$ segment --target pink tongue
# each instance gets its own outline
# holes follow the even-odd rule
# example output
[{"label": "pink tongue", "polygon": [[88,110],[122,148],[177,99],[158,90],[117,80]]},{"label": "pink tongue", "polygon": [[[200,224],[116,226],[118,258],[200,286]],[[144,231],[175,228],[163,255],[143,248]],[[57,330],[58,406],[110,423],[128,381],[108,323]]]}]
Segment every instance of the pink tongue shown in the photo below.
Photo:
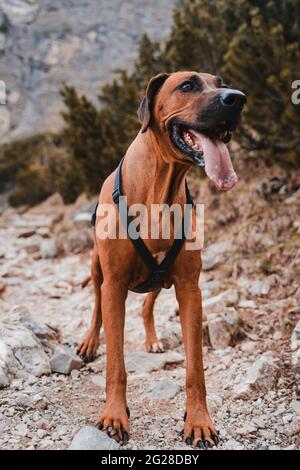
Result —
[{"label": "pink tongue", "polygon": [[238,178],[233,168],[228,149],[224,143],[220,140],[213,141],[205,135],[201,133],[191,132],[193,136],[198,142],[203,150],[203,156],[205,163],[205,170],[207,175],[214,183],[219,190],[228,191],[236,184]]}]

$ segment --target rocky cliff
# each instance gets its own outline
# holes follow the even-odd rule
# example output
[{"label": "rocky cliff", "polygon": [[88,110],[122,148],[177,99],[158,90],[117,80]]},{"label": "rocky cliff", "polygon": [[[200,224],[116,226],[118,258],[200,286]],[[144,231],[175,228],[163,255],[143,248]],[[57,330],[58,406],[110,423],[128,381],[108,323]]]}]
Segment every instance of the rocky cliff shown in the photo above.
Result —
[{"label": "rocky cliff", "polygon": [[94,99],[99,92],[100,86],[121,68],[130,68],[136,56],[138,42],[145,31],[154,39],[161,39],[168,33],[172,19],[172,10],[179,0],[152,0],[148,3],[144,0],[27,0],[0,0],[0,79],[5,81],[7,89],[7,105],[0,105],[0,138],[14,138],[48,130],[56,130],[61,126],[60,113],[62,105],[58,91],[61,81],[70,82],[83,93]]}]

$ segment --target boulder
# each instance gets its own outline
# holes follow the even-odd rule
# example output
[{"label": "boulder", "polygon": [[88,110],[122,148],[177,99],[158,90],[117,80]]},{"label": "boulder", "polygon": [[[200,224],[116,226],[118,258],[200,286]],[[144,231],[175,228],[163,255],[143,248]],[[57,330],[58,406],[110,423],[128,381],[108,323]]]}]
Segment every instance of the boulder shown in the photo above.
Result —
[{"label": "boulder", "polygon": [[6,317],[0,321],[0,388],[9,385],[13,378],[20,378],[30,374],[39,377],[45,374],[50,374],[51,370],[49,360],[40,342],[34,333],[22,323],[10,318]]},{"label": "boulder", "polygon": [[116,450],[120,449],[120,445],[114,440],[109,437],[106,433],[102,432],[95,427],[89,426],[85,426],[76,433],[69,447],[69,450]]}]

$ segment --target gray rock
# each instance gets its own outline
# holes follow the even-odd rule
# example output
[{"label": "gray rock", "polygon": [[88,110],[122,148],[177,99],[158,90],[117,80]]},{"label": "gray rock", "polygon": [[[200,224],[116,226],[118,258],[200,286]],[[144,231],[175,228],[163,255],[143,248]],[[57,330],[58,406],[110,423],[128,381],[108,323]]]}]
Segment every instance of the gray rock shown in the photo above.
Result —
[{"label": "gray rock", "polygon": [[68,375],[74,369],[80,369],[84,364],[80,357],[75,354],[70,348],[59,346],[55,350],[50,362],[51,370],[52,372],[56,372],[62,374]]},{"label": "gray rock", "polygon": [[40,341],[43,347],[46,352],[53,350],[56,348],[60,341],[60,333],[58,329],[50,326],[41,319],[39,318],[33,318],[29,310],[25,307],[21,305],[16,305],[10,312],[9,317],[15,321],[21,323],[31,330]]},{"label": "gray rock", "polygon": [[51,372],[49,360],[43,349],[41,344],[37,337],[23,324],[9,317],[5,317],[0,322],[0,387],[7,386],[13,378],[20,378],[30,374],[38,377]]},{"label": "gray rock", "polygon": [[164,399],[168,399],[168,400],[173,398],[179,393],[181,388],[180,385],[170,381],[165,380],[167,381],[162,381],[153,385],[151,389],[151,390],[144,394],[145,397],[148,398]]},{"label": "gray rock", "polygon": [[231,340],[231,335],[228,328],[226,321],[222,317],[217,314],[210,314],[208,318],[208,326],[209,338],[211,345],[214,349],[223,349],[227,348],[230,344]]},{"label": "gray rock", "polygon": [[231,247],[231,243],[227,242],[219,242],[210,245],[202,251],[202,269],[205,271],[211,270],[226,260],[229,254]]},{"label": "gray rock", "polygon": [[38,0],[0,0],[0,7],[7,17],[10,23],[14,25],[25,23],[31,23],[35,18],[38,12],[39,8],[39,4]]},{"label": "gray rock", "polygon": [[245,376],[239,384],[235,388],[234,392],[235,398],[247,399],[251,396],[253,398],[258,395],[268,392],[270,390],[276,385],[279,373],[279,368],[275,362],[274,358],[270,353],[265,353],[258,358],[255,362],[252,367],[249,368]]},{"label": "gray rock", "polygon": [[3,106],[0,106],[0,138],[1,138],[7,135],[10,130],[11,119],[11,115],[10,111]]},{"label": "gray rock", "polygon": [[89,212],[83,212],[76,214],[73,220],[74,220],[75,225],[79,228],[82,227],[90,227],[91,225],[91,220],[92,214]]},{"label": "gray rock", "polygon": [[248,300],[244,299],[246,300],[240,300],[238,305],[241,309],[242,308],[257,309],[257,304],[252,300]]},{"label": "gray rock", "polygon": [[300,320],[299,320],[294,329],[291,336],[291,347],[292,351],[295,351],[300,348]]},{"label": "gray rock", "polygon": [[297,415],[295,416],[300,416],[300,401],[298,400],[293,400],[291,404],[291,407],[292,411]]},{"label": "gray rock", "polygon": [[168,364],[178,364],[183,362],[184,358],[181,354],[173,351],[169,351],[165,353],[155,354],[148,353],[139,351],[141,352],[134,352],[127,354],[125,360],[126,364],[126,368],[128,372],[139,374],[143,374],[148,373],[154,370],[162,369]]},{"label": "gray rock", "polygon": [[100,388],[105,389],[106,385],[106,381],[104,377],[99,374],[100,375],[95,375],[91,377],[91,380],[93,384]]},{"label": "gray rock", "polygon": [[112,439],[105,433],[98,430],[97,428],[89,426],[85,426],[76,433],[69,447],[69,450],[117,450],[121,448],[116,441]]},{"label": "gray rock", "polygon": [[228,307],[220,314],[210,314],[207,321],[208,327],[209,340],[211,345],[214,349],[224,349],[231,345],[233,345],[239,333],[240,319],[236,309],[232,307]]},{"label": "gray rock", "polygon": [[221,307],[223,306],[236,304],[238,301],[238,294],[237,290],[233,289],[229,289],[217,295],[204,300],[203,299],[202,306],[206,313],[213,312],[217,306]]},{"label": "gray rock", "polygon": [[262,280],[264,281],[258,280],[257,280],[253,282],[249,282],[248,292],[252,295],[255,296],[264,296],[268,294],[271,288],[271,283],[267,280]]},{"label": "gray rock", "polygon": [[180,324],[176,322],[167,322],[162,332],[161,336],[162,342],[166,349],[170,349],[174,350],[175,349],[182,344],[182,333]]},{"label": "gray rock", "polygon": [[58,249],[55,240],[51,239],[47,239],[42,241],[40,248],[41,254],[41,256],[46,259],[51,259],[56,257],[58,252]]},{"label": "gray rock", "polygon": [[297,349],[299,350],[293,352],[292,357],[291,363],[293,368],[296,373],[300,372],[300,349]]},{"label": "gray rock", "polygon": [[28,428],[26,424],[24,423],[19,423],[15,428],[15,432],[18,436],[25,437],[26,437],[28,432]]}]

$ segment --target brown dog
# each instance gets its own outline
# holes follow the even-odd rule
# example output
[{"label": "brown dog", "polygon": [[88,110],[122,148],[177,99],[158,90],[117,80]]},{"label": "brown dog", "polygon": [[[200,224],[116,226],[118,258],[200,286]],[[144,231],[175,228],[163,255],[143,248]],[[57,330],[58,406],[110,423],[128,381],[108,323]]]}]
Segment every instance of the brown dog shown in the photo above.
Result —
[{"label": "brown dog", "polygon": [[[179,204],[183,207],[186,202],[185,176],[191,165],[204,166],[208,176],[220,190],[226,191],[232,188],[237,180],[226,145],[237,125],[245,100],[245,95],[239,91],[230,89],[224,85],[221,78],[207,74],[192,72],[178,72],[170,74],[160,74],[150,80],[146,93],[138,112],[142,125],[140,132],[130,146],[125,156],[122,169],[122,180],[123,192],[127,197],[129,206],[135,203],[143,203],[150,212],[151,204]],[[126,399],[126,376],[123,347],[124,337],[125,303],[128,291],[149,278],[149,271],[130,239],[103,239],[95,238],[91,273],[95,294],[95,304],[91,326],[79,349],[80,355],[88,360],[95,356],[99,345],[99,332],[103,319],[107,352],[106,392],[107,396],[105,407],[97,423],[99,427],[124,443],[128,440],[128,422],[129,412]],[[163,286],[167,288],[174,284],[178,303],[186,357],[186,409],[184,431],[184,440],[193,446],[208,447],[218,443],[218,436],[207,409],[202,353],[202,310],[199,280],[201,265],[200,250],[189,251],[183,246],[164,279]],[[156,334],[153,316],[153,306],[159,290],[148,293],[143,308],[143,316],[146,333],[146,346],[148,351],[159,352],[162,348]],[[154,256],[168,252],[174,240],[174,234],[168,239],[146,239],[145,244]],[[99,198],[99,205],[112,204],[112,194],[115,176],[115,172],[104,182]],[[118,214],[118,206],[114,209]]]}]

